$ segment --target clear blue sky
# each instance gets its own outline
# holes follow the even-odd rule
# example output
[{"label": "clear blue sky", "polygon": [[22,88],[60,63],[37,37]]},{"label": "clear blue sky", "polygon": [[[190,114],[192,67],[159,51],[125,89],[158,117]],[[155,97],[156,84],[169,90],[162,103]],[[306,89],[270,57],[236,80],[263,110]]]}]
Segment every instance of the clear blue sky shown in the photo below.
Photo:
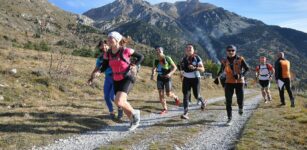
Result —
[{"label": "clear blue sky", "polygon": [[[225,9],[236,13],[242,16],[246,17],[260,20],[270,25],[278,25],[283,27],[287,27],[302,31],[307,33],[307,0],[200,0],[201,2],[205,2],[213,4],[217,6],[225,8]],[[92,8],[99,7],[105,5],[114,1],[115,0],[48,0],[53,4],[67,11],[68,11],[80,14]],[[146,0],[152,4],[156,4],[162,2],[175,2],[175,0]],[[177,0],[178,1],[184,1],[182,0]]]}]

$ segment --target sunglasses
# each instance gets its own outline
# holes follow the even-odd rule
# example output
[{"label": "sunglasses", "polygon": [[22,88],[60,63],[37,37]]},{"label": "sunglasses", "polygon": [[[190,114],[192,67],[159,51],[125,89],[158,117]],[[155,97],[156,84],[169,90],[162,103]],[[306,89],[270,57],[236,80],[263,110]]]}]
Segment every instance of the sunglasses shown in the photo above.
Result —
[{"label": "sunglasses", "polygon": [[234,52],[236,50],[227,50],[227,52]]}]

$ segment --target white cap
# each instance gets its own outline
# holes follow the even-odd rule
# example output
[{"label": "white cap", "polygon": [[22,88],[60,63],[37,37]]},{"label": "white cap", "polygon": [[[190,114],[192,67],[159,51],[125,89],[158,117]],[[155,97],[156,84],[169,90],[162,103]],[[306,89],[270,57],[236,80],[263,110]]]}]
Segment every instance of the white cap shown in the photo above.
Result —
[{"label": "white cap", "polygon": [[108,36],[108,37],[112,37],[118,42],[120,42],[122,40],[123,36],[119,33],[115,31],[113,31],[109,33]]}]

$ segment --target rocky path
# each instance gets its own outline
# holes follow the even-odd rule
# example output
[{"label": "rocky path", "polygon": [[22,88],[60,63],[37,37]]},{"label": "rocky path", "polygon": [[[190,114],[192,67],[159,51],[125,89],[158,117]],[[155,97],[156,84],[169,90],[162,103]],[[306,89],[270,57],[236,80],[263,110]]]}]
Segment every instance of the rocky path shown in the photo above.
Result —
[{"label": "rocky path", "polygon": [[[253,109],[256,109],[261,97],[257,96],[255,97],[249,98],[245,104],[244,116],[238,116],[237,113],[233,112],[233,118],[234,122],[232,126],[229,127],[225,126],[225,109],[221,109],[218,111],[214,111],[208,110],[203,113],[195,113],[200,111],[199,108],[201,106],[194,105],[190,107],[191,117],[195,118],[194,121],[205,119],[211,119],[210,123],[206,123],[206,127],[203,128],[194,139],[189,140],[184,146],[175,146],[179,149],[227,149],[232,147],[244,125],[252,113]],[[129,124],[128,122],[115,124],[115,125],[103,128],[97,131],[93,131],[73,136],[66,139],[60,139],[51,144],[44,147],[34,147],[31,149],[48,150],[56,150],[60,149],[75,150],[90,150],[101,147],[101,146],[110,144],[111,142],[127,138],[135,133],[146,132],[146,130],[151,130],[151,127],[157,124],[165,122],[175,117],[178,118],[183,112],[183,107],[177,107],[172,109],[166,114],[162,116],[158,114],[151,114],[146,116],[142,116],[141,125],[136,131],[131,132],[127,131]],[[156,135],[151,135],[144,139],[141,139],[130,147],[132,149],[148,149],[148,147],[153,140],[161,139],[158,132]],[[216,97],[218,98],[209,99],[209,104],[215,103],[220,101],[224,101],[224,97]],[[185,126],[176,127],[175,125],[162,129],[170,131],[174,128],[182,128]],[[253,92],[251,91],[245,93],[248,94]],[[236,111],[237,109],[232,110]]]}]

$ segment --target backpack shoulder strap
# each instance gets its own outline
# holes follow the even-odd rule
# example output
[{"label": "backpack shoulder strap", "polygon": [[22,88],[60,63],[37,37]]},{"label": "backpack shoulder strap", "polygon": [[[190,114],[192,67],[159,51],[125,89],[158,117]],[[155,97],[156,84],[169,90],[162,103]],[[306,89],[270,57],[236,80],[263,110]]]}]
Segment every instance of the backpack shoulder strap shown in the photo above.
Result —
[{"label": "backpack shoulder strap", "polygon": [[125,58],[123,52],[124,54],[124,52],[127,48],[126,47],[122,47],[121,49],[120,47],[120,52],[119,53],[121,61],[122,60],[129,65],[130,65],[130,61],[129,61]]},{"label": "backpack shoulder strap", "polygon": [[195,57],[197,61],[198,62],[202,61],[201,60],[200,56],[196,54]]},{"label": "backpack shoulder strap", "polygon": [[106,53],[107,59],[108,57],[109,61],[112,55],[110,54],[112,54],[112,50],[110,49],[108,49]]},{"label": "backpack shoulder strap", "polygon": [[222,63],[225,67],[227,61],[228,60],[224,58],[222,59],[221,59],[220,63],[221,61],[221,65]]},{"label": "backpack shoulder strap", "polygon": [[172,62],[170,57],[169,56],[165,56],[166,62],[169,64],[173,63]]}]

